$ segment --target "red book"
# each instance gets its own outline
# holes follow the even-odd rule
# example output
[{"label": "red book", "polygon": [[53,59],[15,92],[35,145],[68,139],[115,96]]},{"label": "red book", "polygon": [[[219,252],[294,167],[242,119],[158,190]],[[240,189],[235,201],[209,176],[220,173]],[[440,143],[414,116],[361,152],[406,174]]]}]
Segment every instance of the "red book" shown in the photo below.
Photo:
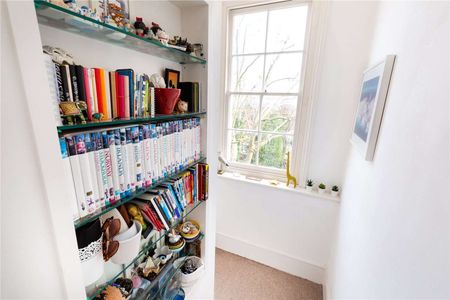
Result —
[{"label": "red book", "polygon": [[125,118],[125,96],[124,77],[126,76],[120,75],[116,72],[115,74],[116,78],[116,93],[118,110],[118,114],[119,118]]},{"label": "red book", "polygon": [[148,218],[151,222],[157,231],[162,230],[159,223],[157,221],[150,208],[148,204],[144,204],[141,210]]},{"label": "red book", "polygon": [[108,112],[106,104],[106,98],[104,92],[105,85],[103,81],[104,81],[104,79],[102,75],[102,70],[98,68],[95,68],[95,74],[96,88],[98,103],[98,107],[99,113],[103,113],[103,119],[108,119]]},{"label": "red book", "polygon": [[85,85],[84,84],[86,100],[88,115],[88,120],[91,121],[92,121],[92,116],[93,112],[92,101],[90,91],[90,82],[88,74],[88,70],[87,68],[83,68],[83,74]]}]

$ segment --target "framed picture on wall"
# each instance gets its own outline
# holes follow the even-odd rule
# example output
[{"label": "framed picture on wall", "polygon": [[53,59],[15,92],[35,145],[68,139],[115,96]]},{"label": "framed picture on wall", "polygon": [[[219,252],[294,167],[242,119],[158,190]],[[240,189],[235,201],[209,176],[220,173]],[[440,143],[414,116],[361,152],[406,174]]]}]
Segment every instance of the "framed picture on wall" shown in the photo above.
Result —
[{"label": "framed picture on wall", "polygon": [[176,70],[169,69],[165,69],[165,80],[167,88],[178,88],[180,79],[180,72]]},{"label": "framed picture on wall", "polygon": [[377,141],[379,130],[381,123],[383,112],[392,72],[395,59],[395,55],[388,55],[385,60],[370,68],[364,72],[363,81],[357,110],[351,140],[352,144],[356,147],[363,156],[365,160],[372,161]]}]

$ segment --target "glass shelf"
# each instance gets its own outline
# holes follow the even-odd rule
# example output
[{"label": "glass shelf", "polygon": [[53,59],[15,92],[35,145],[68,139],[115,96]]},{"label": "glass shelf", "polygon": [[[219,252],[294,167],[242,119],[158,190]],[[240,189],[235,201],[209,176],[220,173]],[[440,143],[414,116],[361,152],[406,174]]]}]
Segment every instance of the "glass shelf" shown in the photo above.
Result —
[{"label": "glass shelf", "polygon": [[[172,229],[176,228],[181,221],[185,218],[205,201],[200,201],[187,207],[183,213],[182,217],[178,219],[170,226],[169,230],[163,232],[158,238],[154,240],[150,240],[146,245],[142,247],[137,256],[128,264],[124,265],[123,269],[110,280],[104,284],[92,295],[87,299],[94,299],[98,295],[105,289],[107,285],[113,283],[116,279],[121,277],[125,271],[139,263],[142,258],[146,255],[148,251],[156,247],[157,243],[162,239],[166,237],[168,233],[170,233]],[[204,239],[204,233],[201,233],[200,239]],[[159,291],[163,286],[162,286],[157,290]]]},{"label": "glass shelf", "polygon": [[42,0],[34,0],[39,23],[45,25],[75,33],[94,39],[137,51],[147,54],[183,64],[206,64],[206,59],[195,57],[183,51],[163,45],[159,41],[138,36],[133,33],[124,30],[95,19],[81,15],[67,8]]},{"label": "glass shelf", "polygon": [[206,158],[201,158],[189,164],[185,167],[181,169],[177,172],[167,177],[161,179],[157,181],[150,186],[144,189],[142,189],[134,193],[130,196],[123,198],[111,205],[106,207],[101,208],[92,214],[88,215],[77,220],[74,223],[76,229],[84,225],[93,221],[102,215],[117,207],[130,201],[150,190],[167,181],[174,178],[179,176],[179,175],[187,170],[191,167],[206,160]]},{"label": "glass shelf", "polygon": [[195,112],[191,113],[176,114],[166,115],[157,115],[154,117],[130,118],[123,119],[105,120],[93,122],[88,122],[85,124],[63,125],[57,127],[58,133],[68,133],[80,131],[84,131],[99,128],[107,128],[121,126],[131,124],[154,123],[159,122],[170,121],[197,117],[201,117],[206,116],[206,112]]}]

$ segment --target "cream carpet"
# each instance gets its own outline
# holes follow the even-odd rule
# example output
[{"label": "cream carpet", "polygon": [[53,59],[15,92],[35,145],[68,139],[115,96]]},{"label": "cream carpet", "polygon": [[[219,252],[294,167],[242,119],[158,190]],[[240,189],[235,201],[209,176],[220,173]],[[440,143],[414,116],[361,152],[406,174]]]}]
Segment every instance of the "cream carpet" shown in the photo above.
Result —
[{"label": "cream carpet", "polygon": [[283,272],[253,261],[216,248],[215,291],[215,299],[237,300],[270,299],[282,300],[297,299],[322,300],[322,286],[312,282]]}]

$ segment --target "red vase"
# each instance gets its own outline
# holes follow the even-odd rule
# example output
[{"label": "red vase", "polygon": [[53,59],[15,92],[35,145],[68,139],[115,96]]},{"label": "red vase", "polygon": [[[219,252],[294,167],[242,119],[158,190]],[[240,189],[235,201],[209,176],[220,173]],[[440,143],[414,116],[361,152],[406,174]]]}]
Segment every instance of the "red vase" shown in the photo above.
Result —
[{"label": "red vase", "polygon": [[181,93],[181,89],[165,88],[155,88],[156,112],[158,114],[165,114],[163,115],[171,114],[173,113],[175,106],[179,97]]}]

